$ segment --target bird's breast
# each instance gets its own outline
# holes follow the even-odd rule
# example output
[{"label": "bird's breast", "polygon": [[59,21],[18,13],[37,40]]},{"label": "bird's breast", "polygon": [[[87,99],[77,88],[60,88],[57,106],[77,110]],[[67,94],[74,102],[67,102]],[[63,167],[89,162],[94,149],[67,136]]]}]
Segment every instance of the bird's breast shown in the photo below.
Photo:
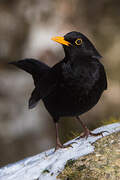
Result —
[{"label": "bird's breast", "polygon": [[61,84],[62,84],[62,85],[68,92],[73,94],[74,91],[75,94],[81,92],[81,90],[84,94],[88,94],[88,93],[93,87],[98,80],[99,82],[100,75],[99,68],[94,68],[87,65],[88,66],[82,65],[80,67],[80,65],[73,67],[75,66],[71,67],[70,65],[66,67],[62,73],[63,76]]},{"label": "bird's breast", "polygon": [[105,84],[106,82],[104,81],[103,74],[101,70],[102,67],[100,63],[98,62],[93,62],[91,61],[90,63],[74,64],[72,66],[69,64],[64,64],[63,70],[62,74],[63,76],[61,84],[62,92],[63,90],[66,94],[68,96],[72,99],[77,103],[81,101],[86,101],[86,99],[97,101],[99,98],[104,89]]}]

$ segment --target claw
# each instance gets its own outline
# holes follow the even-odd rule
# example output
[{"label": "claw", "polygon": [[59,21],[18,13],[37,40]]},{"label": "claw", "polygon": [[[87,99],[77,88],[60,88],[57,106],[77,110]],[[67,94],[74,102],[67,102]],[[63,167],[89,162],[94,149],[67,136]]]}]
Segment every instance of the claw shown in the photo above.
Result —
[{"label": "claw", "polygon": [[100,136],[100,134],[103,138],[104,137],[103,134],[105,132],[110,133],[107,131],[102,131],[98,133],[94,133],[90,132],[90,135],[95,136]]},{"label": "claw", "polygon": [[69,147],[73,148],[72,144],[76,143],[77,145],[77,142],[73,142],[67,145],[63,145],[59,143],[56,145],[55,150],[55,151],[61,148],[69,148]]},{"label": "claw", "polygon": [[[71,142],[71,143],[67,145],[62,145],[64,146],[72,147],[73,148],[72,144],[77,144],[77,142]],[[66,148],[67,147],[65,147],[65,148]]]},{"label": "claw", "polygon": [[100,136],[100,134],[103,138],[103,133],[105,132],[109,133],[109,131],[102,131],[98,133],[93,133],[88,129],[86,129],[86,130],[83,135],[82,135],[75,140],[77,140],[81,138],[85,138],[84,137],[87,139],[89,135],[94,136]]}]

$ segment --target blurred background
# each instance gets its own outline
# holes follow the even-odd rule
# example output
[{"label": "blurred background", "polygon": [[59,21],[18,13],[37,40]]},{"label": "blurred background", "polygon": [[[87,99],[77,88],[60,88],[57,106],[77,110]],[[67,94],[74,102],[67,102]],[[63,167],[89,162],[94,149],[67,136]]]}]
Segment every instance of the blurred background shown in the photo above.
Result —
[{"label": "blurred background", "polygon": [[[87,124],[92,129],[104,124],[112,122],[119,121],[120,111],[119,112],[120,100],[120,1],[106,0],[97,1],[95,0],[90,1],[88,0],[11,0],[1,0],[0,3],[0,167],[24,158],[30,156],[34,155],[55,146],[55,136],[54,125],[51,117],[46,110],[42,102],[33,110],[28,110],[28,100],[34,87],[32,77],[23,71],[9,65],[8,62],[30,57],[39,59],[51,66],[60,61],[65,56],[61,45],[51,41],[51,37],[57,35],[63,35],[73,30],[82,32],[94,43],[103,57],[102,62],[104,64],[108,78],[108,90],[104,92],[100,101],[93,109],[81,117]],[[64,142],[74,137],[74,135],[82,132],[80,125],[72,118],[63,118],[60,122],[60,135],[62,142]]]}]

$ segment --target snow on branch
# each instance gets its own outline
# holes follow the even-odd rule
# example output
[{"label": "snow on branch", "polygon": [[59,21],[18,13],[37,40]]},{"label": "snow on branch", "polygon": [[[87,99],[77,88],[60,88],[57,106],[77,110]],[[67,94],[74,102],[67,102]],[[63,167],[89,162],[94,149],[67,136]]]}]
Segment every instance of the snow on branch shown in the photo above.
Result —
[{"label": "snow on branch", "polygon": [[[89,136],[87,140],[84,138],[77,140],[77,138],[70,141],[65,144],[68,144],[72,142],[76,143],[72,144],[73,148],[71,147],[63,149],[60,149],[55,152],[54,153],[54,149],[51,149],[47,151],[41,153],[32,157],[25,158],[25,159],[15,163],[11,164],[8,165],[0,169],[0,180],[56,180],[57,175],[63,170],[65,165],[68,160],[73,159],[77,159],[82,156],[86,155],[93,152],[94,151],[94,147],[93,142],[94,142],[102,137],[100,136],[95,137]],[[120,131],[120,123],[114,123],[109,125],[103,126],[94,130],[93,132],[96,133],[102,131],[109,131],[104,133],[104,136],[111,134],[111,133]]]}]

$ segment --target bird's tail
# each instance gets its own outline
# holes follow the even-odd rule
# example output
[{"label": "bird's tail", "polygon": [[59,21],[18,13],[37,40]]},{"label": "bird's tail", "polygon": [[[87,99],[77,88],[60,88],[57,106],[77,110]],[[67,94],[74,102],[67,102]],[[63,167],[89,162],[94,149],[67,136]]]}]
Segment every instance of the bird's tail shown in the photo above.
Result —
[{"label": "bird's tail", "polygon": [[34,59],[23,59],[25,60],[21,60],[8,63],[11,64],[12,64],[16,66],[21,69],[22,69],[27,72],[31,74],[33,78],[35,86],[35,88],[32,93],[31,97],[29,101],[29,107],[30,109],[35,107],[39,101],[41,97],[40,96],[40,88],[38,88],[41,84],[41,79],[42,79],[44,75],[48,73],[50,69],[51,68],[42,62]]},{"label": "bird's tail", "polygon": [[21,60],[8,63],[11,64],[12,64],[18,67],[18,68],[22,69],[27,72],[31,74],[34,80],[34,83],[36,87],[39,82],[42,76],[43,77],[50,69],[50,67],[42,62],[34,59],[23,59],[25,60]]}]

